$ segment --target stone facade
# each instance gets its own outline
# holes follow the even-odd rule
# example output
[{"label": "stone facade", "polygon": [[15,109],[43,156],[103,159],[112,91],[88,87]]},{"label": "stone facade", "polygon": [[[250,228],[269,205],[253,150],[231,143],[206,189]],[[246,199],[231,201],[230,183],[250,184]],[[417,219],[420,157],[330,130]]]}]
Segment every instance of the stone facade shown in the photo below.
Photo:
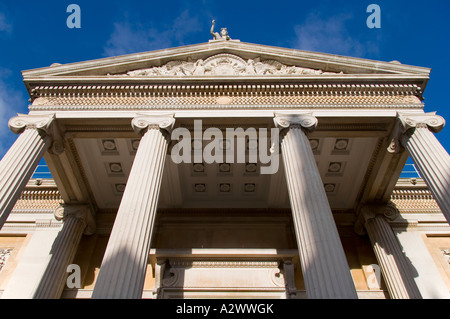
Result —
[{"label": "stone facade", "polygon": [[[448,191],[445,186],[450,158],[434,136],[445,123],[436,113],[423,113],[423,96],[430,70],[426,68],[257,45],[222,38],[203,44],[24,71],[24,82],[31,97],[30,113],[10,120],[10,128],[20,136],[0,163],[1,218],[0,243],[1,254],[0,290],[3,298],[313,298],[321,299],[388,298],[449,298],[450,285]],[[30,178],[42,156],[46,160],[53,178],[39,180]],[[421,178],[399,179],[409,155],[417,165]],[[184,162],[173,156],[181,150],[189,154]],[[242,146],[244,159],[232,152]],[[224,156],[206,157],[211,150]],[[423,151],[430,146],[435,152]]]}]

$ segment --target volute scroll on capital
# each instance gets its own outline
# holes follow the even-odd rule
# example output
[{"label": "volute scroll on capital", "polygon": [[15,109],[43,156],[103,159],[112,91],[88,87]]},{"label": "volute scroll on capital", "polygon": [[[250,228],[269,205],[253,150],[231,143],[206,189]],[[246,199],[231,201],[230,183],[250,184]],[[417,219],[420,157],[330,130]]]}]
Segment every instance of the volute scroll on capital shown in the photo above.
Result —
[{"label": "volute scroll on capital", "polygon": [[408,114],[399,112],[397,115],[398,123],[394,130],[392,137],[391,142],[387,150],[391,153],[401,153],[404,149],[404,145],[414,132],[416,128],[423,127],[429,129],[432,133],[437,133],[442,130],[445,125],[445,119],[434,112],[428,113]]},{"label": "volute scroll on capital", "polygon": [[159,129],[170,133],[173,128],[175,121],[174,114],[149,115],[144,114],[138,114],[132,121],[132,126],[134,131],[142,136],[148,129]]},{"label": "volute scroll on capital", "polygon": [[420,127],[428,127],[429,130],[435,133],[437,133],[442,130],[445,125],[445,120],[442,116],[436,115],[436,112],[429,112],[431,113],[416,114],[412,114],[400,113],[399,112],[397,116],[400,122],[402,133],[404,133],[410,129]]},{"label": "volute scroll on capital", "polygon": [[46,116],[44,115],[31,115],[19,114],[9,120],[8,125],[12,132],[16,134],[22,133],[25,129],[30,128],[36,129],[40,134],[45,135],[51,135],[51,127],[54,122],[55,116],[54,114]]},{"label": "volute scroll on capital", "polygon": [[96,230],[95,220],[93,216],[92,209],[90,205],[84,204],[69,204],[67,205],[63,204],[54,210],[54,215],[56,220],[65,222],[68,218],[74,218],[78,220],[83,223],[84,230],[84,234],[89,235],[94,234]]},{"label": "volute scroll on capital", "polygon": [[363,215],[365,222],[367,222],[370,220],[379,216],[386,218],[387,221],[393,221],[399,216],[399,212],[395,205],[391,203],[389,203],[385,205],[366,205],[362,207],[361,212]]},{"label": "volute scroll on capital", "polygon": [[317,126],[318,122],[317,118],[312,115],[312,113],[296,114],[283,114],[275,113],[274,118],[274,123],[276,127],[283,129],[287,129],[293,127],[299,127],[304,129],[307,131],[313,131]]},{"label": "volute scroll on capital", "polygon": [[55,114],[47,115],[31,115],[19,114],[18,116],[14,117],[9,120],[8,125],[11,131],[16,134],[21,134],[27,129],[34,129],[43,137],[47,137],[51,138],[51,145],[48,151],[53,154],[60,154],[64,151],[64,147],[63,138],[55,122]]}]

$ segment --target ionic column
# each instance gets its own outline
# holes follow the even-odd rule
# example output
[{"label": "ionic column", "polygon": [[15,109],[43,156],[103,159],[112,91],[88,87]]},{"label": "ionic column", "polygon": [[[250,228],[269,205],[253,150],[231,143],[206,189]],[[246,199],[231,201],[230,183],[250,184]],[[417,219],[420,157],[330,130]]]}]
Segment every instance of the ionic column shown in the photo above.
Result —
[{"label": "ionic column", "polygon": [[403,253],[398,241],[387,220],[394,220],[398,214],[397,209],[388,205],[386,206],[366,206],[362,208],[362,212],[365,222],[365,227],[371,242],[390,296],[393,299],[421,299],[422,297],[412,276],[411,267]]},{"label": "ionic column", "polygon": [[53,244],[50,252],[51,258],[33,297],[37,299],[55,299],[60,298],[66,283],[67,272],[67,268],[72,262],[76,252],[83,233],[90,235],[96,231],[91,208],[87,205],[64,205],[55,210],[55,216],[57,220],[63,220],[63,226]]},{"label": "ionic column", "polygon": [[400,126],[400,133],[398,138],[402,146],[407,149],[417,169],[429,188],[433,196],[447,220],[450,224],[450,156],[440,143],[433,133],[439,132],[445,126],[445,121],[441,116],[437,116],[434,112],[423,114],[398,114]]},{"label": "ionic column", "polygon": [[317,118],[307,114],[290,116],[278,115],[274,118],[275,125],[283,129],[281,146],[294,224],[306,291],[308,298],[330,298],[334,299],[357,298],[356,292],[344,251],[342,246],[323,185],[310,144],[305,132],[314,129],[317,124]]},{"label": "ionic column", "polygon": [[54,130],[54,116],[42,116],[20,115],[11,119],[8,124],[11,130],[17,134],[21,133],[15,142],[4,156],[0,163],[0,228],[2,227],[23,190],[26,184],[31,177],[43,155],[49,147],[51,143],[51,136]]},{"label": "ionic column", "polygon": [[144,284],[150,246],[164,166],[168,147],[168,132],[173,127],[174,121],[173,115],[169,116],[142,115],[133,119],[132,125],[136,132],[140,133],[142,136],[127,183],[105,253],[93,293],[92,298],[141,298]]}]

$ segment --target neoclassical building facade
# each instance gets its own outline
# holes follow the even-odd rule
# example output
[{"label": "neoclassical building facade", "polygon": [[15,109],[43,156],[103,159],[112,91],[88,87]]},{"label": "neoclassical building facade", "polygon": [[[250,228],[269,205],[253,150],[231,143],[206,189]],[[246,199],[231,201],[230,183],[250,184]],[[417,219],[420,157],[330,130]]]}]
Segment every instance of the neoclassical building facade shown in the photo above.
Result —
[{"label": "neoclassical building facade", "polygon": [[[450,157],[435,136],[443,127],[446,121],[434,112],[424,113],[423,96],[431,69],[392,62],[383,62],[246,43],[218,36],[206,43],[35,69],[22,72],[30,98],[29,112],[10,119],[9,128],[19,136],[0,163],[0,288],[1,298],[349,298],[396,299],[449,298],[450,282],[449,254],[450,250]],[[49,167],[52,179],[31,178],[42,157]],[[409,156],[420,174],[417,178],[399,178]]]}]

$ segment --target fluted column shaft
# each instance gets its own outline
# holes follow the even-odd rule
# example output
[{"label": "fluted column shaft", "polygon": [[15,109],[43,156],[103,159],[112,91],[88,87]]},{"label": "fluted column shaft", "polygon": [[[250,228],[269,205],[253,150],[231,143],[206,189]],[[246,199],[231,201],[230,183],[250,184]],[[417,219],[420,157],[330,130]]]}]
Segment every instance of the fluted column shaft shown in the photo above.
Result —
[{"label": "fluted column shaft", "polygon": [[127,183],[117,215],[104,256],[92,298],[141,298],[143,289],[155,217],[163,172],[168,146],[167,130],[172,128],[174,121],[173,117],[164,116],[159,117],[151,116],[139,116],[132,120],[132,124],[135,130],[142,134],[142,136]]},{"label": "fluted column shaft", "polygon": [[90,208],[86,205],[65,205],[55,210],[55,215],[58,220],[63,220],[63,226],[54,243],[50,252],[52,256],[45,272],[41,280],[33,298],[40,299],[55,299],[60,298],[66,283],[67,273],[67,266],[71,264],[76,253],[79,243],[84,232],[91,235],[93,232],[93,221]]},{"label": "fluted column shaft", "polygon": [[393,219],[396,215],[390,206],[381,208],[377,213],[376,208],[371,208],[365,207],[363,211],[366,222],[365,226],[374,250],[377,259],[381,269],[389,294],[392,299],[421,299],[422,297],[412,276],[411,267],[407,262],[407,260],[403,253],[398,241],[389,224],[386,218]]},{"label": "fluted column shaft", "polygon": [[12,209],[35,170],[39,162],[51,143],[49,132],[53,122],[54,116],[30,116],[22,115],[12,118],[9,122],[9,126],[12,131],[17,134],[21,133],[15,142],[4,156],[0,163],[0,229],[4,225]]},{"label": "fluted column shaft", "polygon": [[339,298],[343,299],[358,298],[344,251],[337,230],[323,185],[309,141],[304,130],[314,128],[317,124],[317,119],[309,115],[298,115],[290,117],[275,116],[275,124],[284,129],[281,147],[290,199],[300,258],[306,290],[308,298],[333,299]]},{"label": "fluted column shaft", "polygon": [[405,132],[400,138],[402,146],[406,148],[409,153],[421,176],[425,181],[446,219],[450,224],[450,156],[440,143],[433,133],[441,130],[445,123],[443,118],[433,114],[415,115],[400,115],[400,120]]}]

